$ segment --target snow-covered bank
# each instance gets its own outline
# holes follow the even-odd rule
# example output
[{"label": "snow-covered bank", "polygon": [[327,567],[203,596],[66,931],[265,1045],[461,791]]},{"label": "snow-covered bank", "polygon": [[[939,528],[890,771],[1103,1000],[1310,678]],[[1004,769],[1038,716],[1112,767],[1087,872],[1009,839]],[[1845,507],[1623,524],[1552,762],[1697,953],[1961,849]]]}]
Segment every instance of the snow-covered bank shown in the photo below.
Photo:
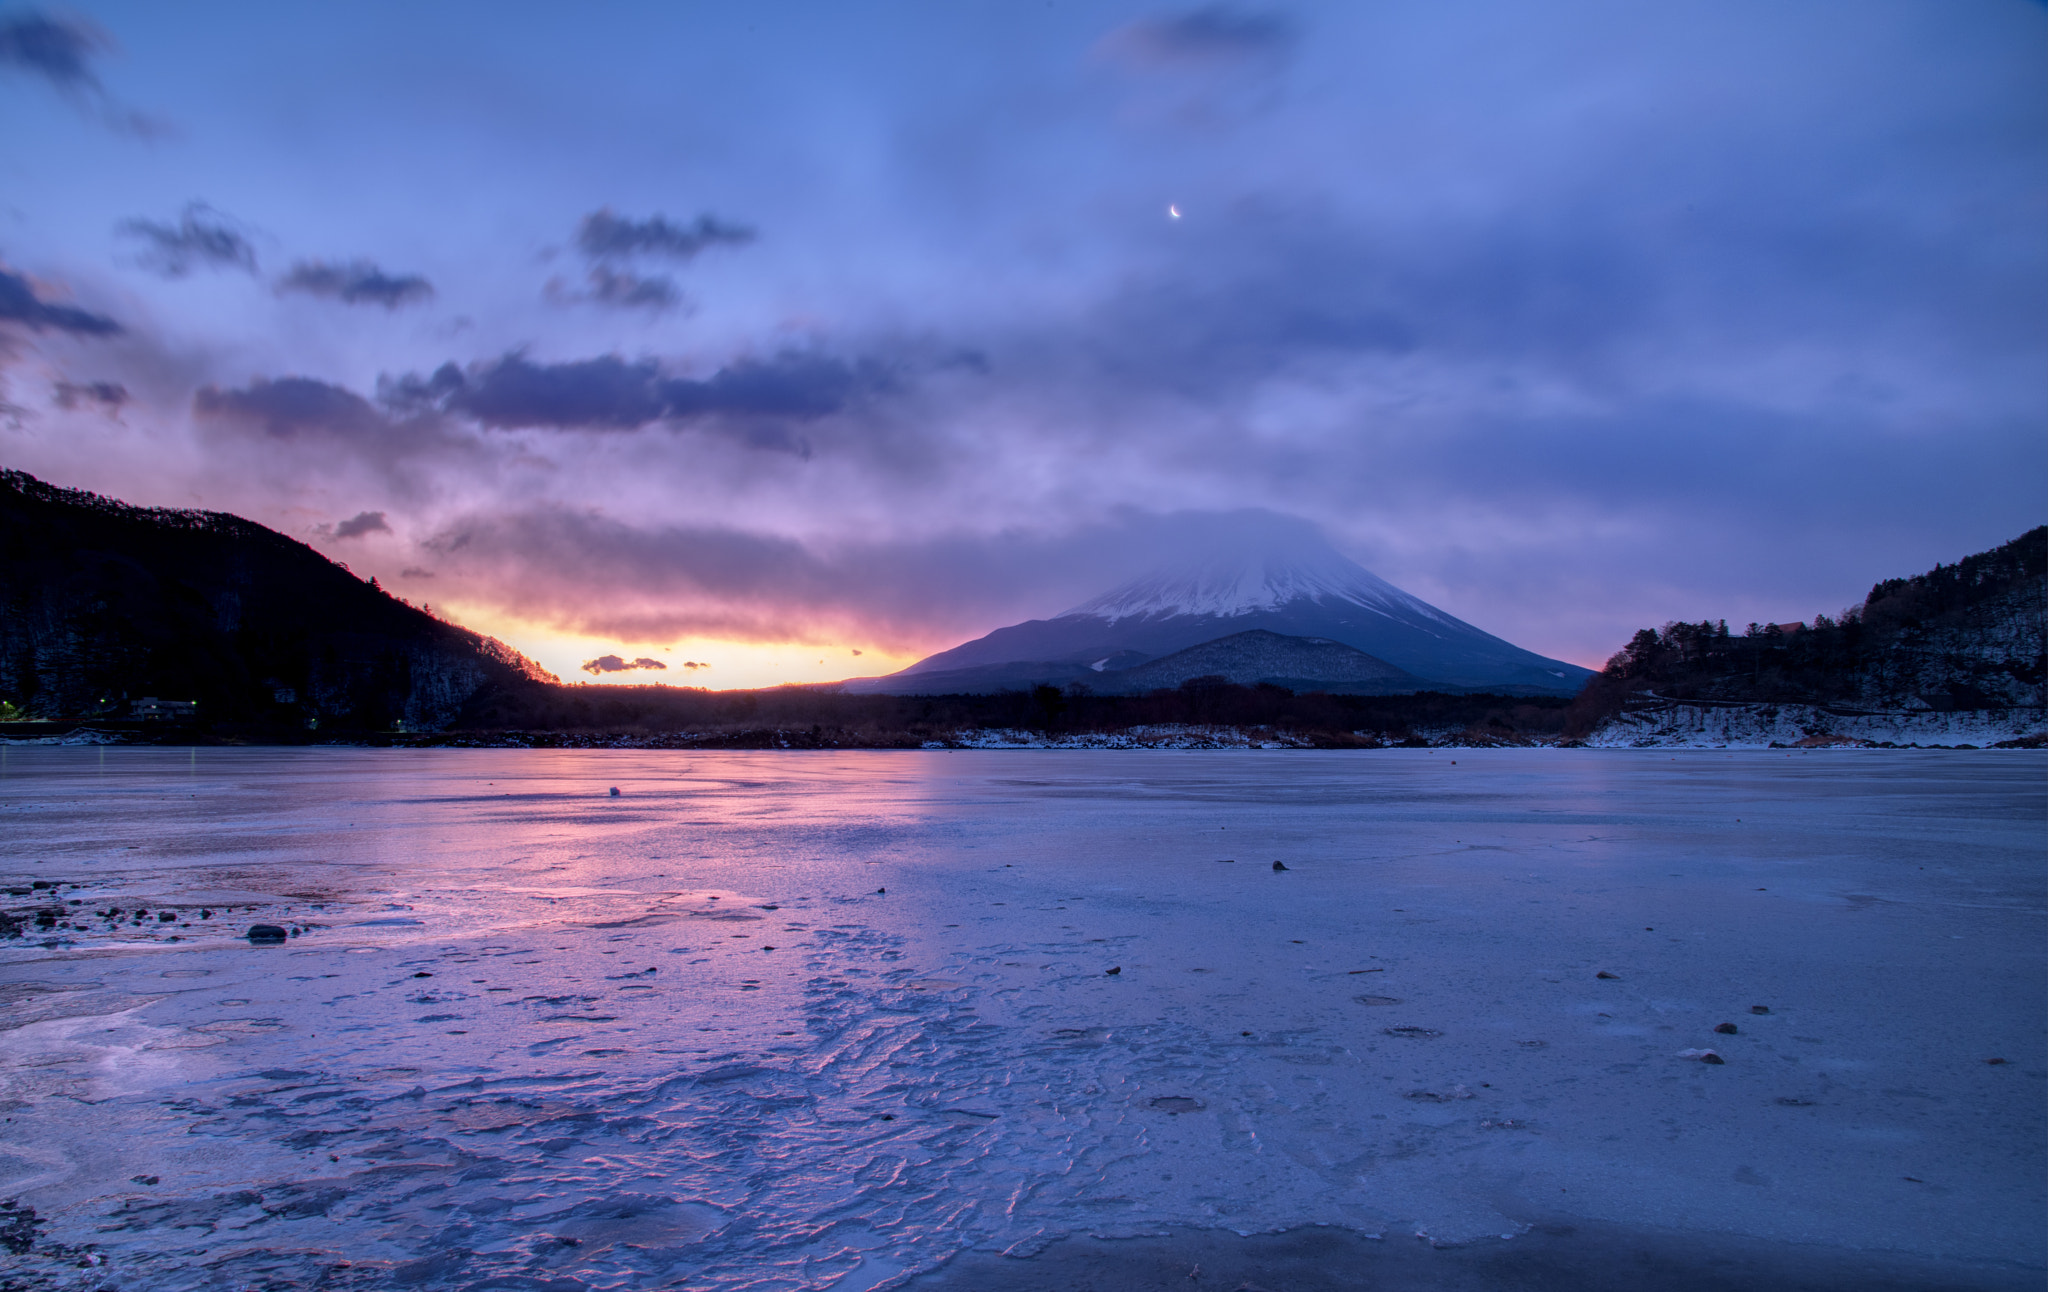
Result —
[{"label": "snow-covered bank", "polygon": [[[2048,718],[2040,709],[1855,713],[1808,705],[1672,704],[1632,711],[1608,720],[1582,742],[1547,733],[1479,726],[1417,726],[1397,731],[1308,731],[1222,724],[1152,724],[1101,730],[1053,732],[1007,727],[957,728],[923,740],[901,732],[871,733],[767,729],[742,731],[437,733],[360,736],[324,742],[322,747],[341,747],[655,751],[916,749],[1039,750],[1231,750],[1557,748],[1688,748],[1749,749],[1830,747],[1975,748],[2038,744],[2048,737]],[[48,736],[0,736],[0,746],[51,747],[152,744],[185,747],[177,733],[139,733],[82,728]]]},{"label": "snow-covered bank", "polygon": [[1857,712],[1810,705],[1754,704],[1750,705],[1673,703],[1628,711],[1603,723],[1584,743],[1595,748],[1772,748],[1847,745],[1915,747],[1990,747],[2017,741],[2041,740],[2048,732],[2048,711],[2034,707],[1991,710]]}]

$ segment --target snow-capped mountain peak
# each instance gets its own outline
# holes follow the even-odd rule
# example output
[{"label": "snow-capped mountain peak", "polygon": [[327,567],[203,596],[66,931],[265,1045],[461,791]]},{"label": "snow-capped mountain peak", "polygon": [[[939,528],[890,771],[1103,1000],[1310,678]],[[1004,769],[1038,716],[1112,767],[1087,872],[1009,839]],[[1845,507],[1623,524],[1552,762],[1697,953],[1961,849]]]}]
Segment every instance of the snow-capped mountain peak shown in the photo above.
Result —
[{"label": "snow-capped mountain peak", "polygon": [[1381,579],[1318,540],[1290,535],[1291,541],[1238,544],[1193,553],[1066,611],[1060,618],[1085,616],[1113,623],[1126,618],[1180,615],[1235,617],[1271,610],[1299,600],[1348,602],[1383,614],[1445,618],[1440,611]]},{"label": "snow-capped mountain peak", "polygon": [[[1360,684],[1355,653],[1386,669],[1377,685],[1395,688],[1423,683],[1460,688],[1493,687],[1513,693],[1570,693],[1589,673],[1578,666],[1541,657],[1472,626],[1381,579],[1333,549],[1314,528],[1298,520],[1265,513],[1240,513],[1180,527],[1175,558],[1142,576],[1052,618],[1013,624],[920,661],[896,676],[861,683],[864,690],[945,693],[1141,675],[1151,662],[1227,638],[1235,643],[1185,665],[1210,673],[1224,656],[1247,668],[1288,666],[1295,682],[1335,668],[1347,685]],[[1348,650],[1341,668],[1315,653]],[[1270,639],[1286,648],[1250,650],[1245,643]]]}]

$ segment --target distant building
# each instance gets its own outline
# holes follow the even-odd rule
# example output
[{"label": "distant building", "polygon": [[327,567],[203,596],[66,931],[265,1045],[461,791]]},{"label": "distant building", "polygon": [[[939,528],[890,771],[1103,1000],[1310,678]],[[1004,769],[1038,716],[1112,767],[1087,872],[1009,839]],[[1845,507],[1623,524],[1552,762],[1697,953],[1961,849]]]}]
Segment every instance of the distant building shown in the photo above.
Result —
[{"label": "distant building", "polygon": [[181,721],[194,719],[197,714],[198,702],[178,700],[164,700],[153,697],[145,697],[131,704],[131,717],[143,721]]},{"label": "distant building", "polygon": [[1788,635],[1806,630],[1807,625],[1802,621],[1771,625],[1781,632]]}]

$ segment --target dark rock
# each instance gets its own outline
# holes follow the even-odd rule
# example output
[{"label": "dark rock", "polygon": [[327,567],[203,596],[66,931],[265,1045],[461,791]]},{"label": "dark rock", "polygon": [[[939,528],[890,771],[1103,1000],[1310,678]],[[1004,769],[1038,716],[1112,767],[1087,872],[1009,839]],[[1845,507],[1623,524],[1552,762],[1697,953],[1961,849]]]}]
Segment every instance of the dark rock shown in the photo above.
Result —
[{"label": "dark rock", "polygon": [[1725,1065],[1725,1059],[1717,1053],[1710,1051],[1700,1056],[1700,1062],[1711,1065]]},{"label": "dark rock", "polygon": [[1399,1026],[1381,1029],[1384,1035],[1410,1039],[1430,1039],[1439,1037],[1443,1034],[1438,1030],[1417,1026]]},{"label": "dark rock", "polygon": [[1716,1026],[1713,1030],[1718,1034],[1734,1035],[1738,1033],[1738,1029],[1736,1025],[1731,1022],[1725,1022]]},{"label": "dark rock", "polygon": [[432,972],[424,971],[417,971],[411,977],[418,978],[429,978],[433,976]]},{"label": "dark rock", "polygon": [[1105,972],[1106,976],[1115,976],[1121,974],[1121,966],[1108,968]]},{"label": "dark rock", "polygon": [[1609,980],[1618,980],[1619,975],[1603,970],[1596,974],[1596,979]]},{"label": "dark rock", "polygon": [[245,937],[253,944],[277,944],[285,942],[289,936],[287,930],[279,926],[267,924],[251,925]]},{"label": "dark rock", "polygon": [[1182,1114],[1201,1111],[1207,1106],[1201,1101],[1187,1096],[1162,1096],[1154,1098],[1150,1101],[1150,1108],[1172,1114]]},{"label": "dark rock", "polygon": [[614,786],[609,788],[609,797],[619,797],[621,792],[618,787]]},{"label": "dark rock", "polygon": [[19,1203],[18,1199],[10,1198],[0,1202],[0,1248],[14,1255],[28,1255],[41,1235],[42,1222],[33,1208]]},{"label": "dark rock", "polygon": [[159,1183],[160,1177],[153,1175],[137,1175],[130,1178],[132,1182],[138,1184],[148,1186],[153,1186]]},{"label": "dark rock", "polygon": [[1750,1012],[1754,1015],[1767,1015],[1771,1013],[1769,1006],[1759,1005],[1754,1005],[1750,1007]]},{"label": "dark rock", "polygon": [[878,887],[876,891],[877,894],[886,894],[886,887]]},{"label": "dark rock", "polygon": [[1276,860],[1272,863],[1272,870],[1277,871],[1286,871],[1290,868],[1280,861]]},{"label": "dark rock", "polygon": [[1996,1066],[2008,1064],[2008,1060],[2001,1057],[1994,1057],[1983,1060],[1988,1065]]}]

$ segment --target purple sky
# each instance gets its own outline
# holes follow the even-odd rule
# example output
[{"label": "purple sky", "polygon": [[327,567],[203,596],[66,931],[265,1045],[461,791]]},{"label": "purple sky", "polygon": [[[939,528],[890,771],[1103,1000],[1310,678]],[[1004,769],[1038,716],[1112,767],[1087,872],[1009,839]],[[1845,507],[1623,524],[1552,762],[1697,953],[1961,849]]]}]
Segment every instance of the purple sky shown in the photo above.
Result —
[{"label": "purple sky", "polygon": [[164,6],[0,6],[0,463],[142,503],[218,507],[264,521],[571,672],[593,655],[672,660],[664,680],[733,685],[879,672],[1004,623],[1061,611],[1174,549],[1189,529],[1298,516],[1383,577],[1521,646],[1596,665],[1635,628],[1673,618],[1798,619],[1857,600],[1872,582],[2005,541],[2048,512],[2048,8],[2028,0],[1821,3],[1355,4],[1199,7],[918,4]]}]

